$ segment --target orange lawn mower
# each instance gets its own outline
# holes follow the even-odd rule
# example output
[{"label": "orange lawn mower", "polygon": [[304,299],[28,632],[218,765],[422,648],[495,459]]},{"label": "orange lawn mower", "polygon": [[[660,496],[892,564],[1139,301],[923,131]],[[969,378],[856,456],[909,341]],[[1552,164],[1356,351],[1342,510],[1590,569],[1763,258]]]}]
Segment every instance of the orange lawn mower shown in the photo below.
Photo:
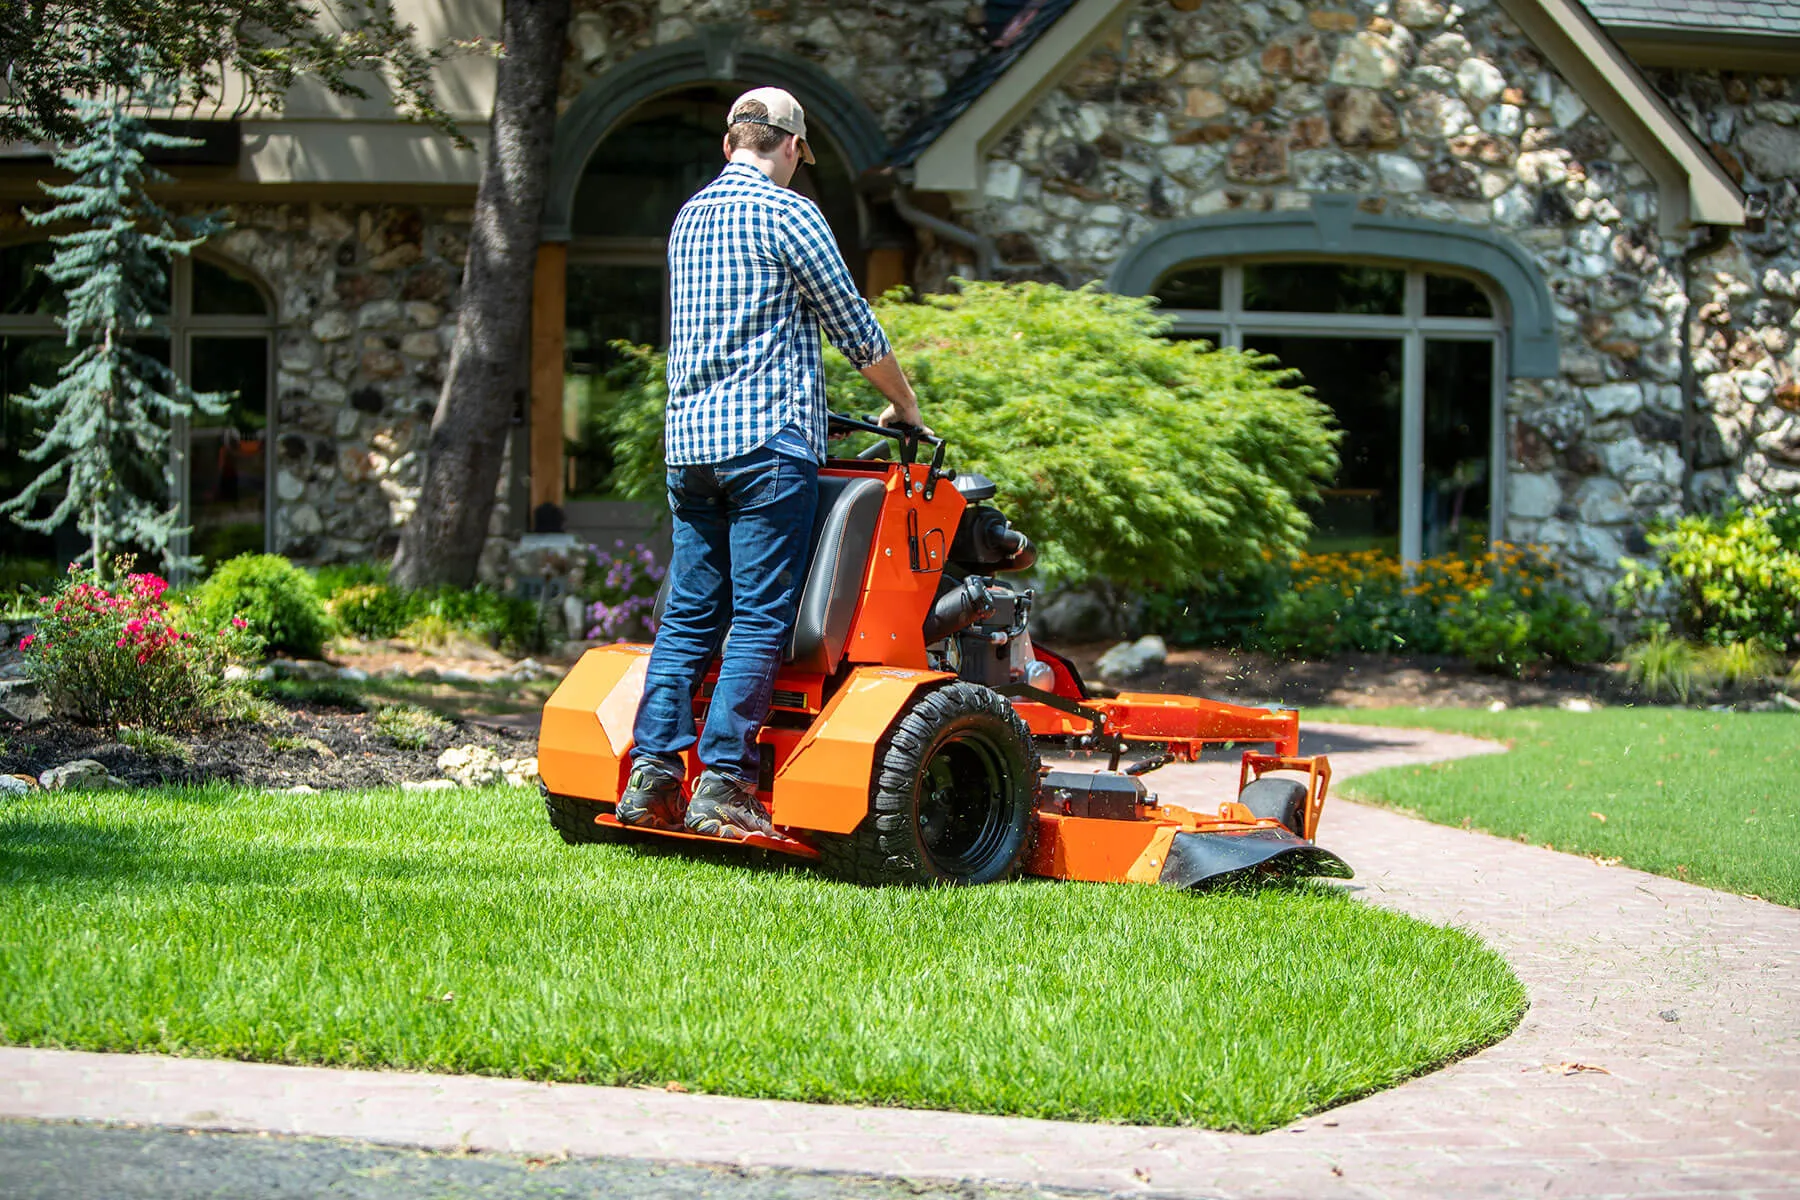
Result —
[{"label": "orange lawn mower", "polygon": [[[831,458],[821,470],[810,563],[761,742],[760,792],[777,832],[732,842],[812,861],[833,876],[863,884],[980,884],[1021,876],[1193,886],[1249,876],[1352,876],[1342,859],[1312,842],[1331,776],[1325,756],[1298,757],[1298,713],[1146,692],[1093,697],[1069,661],[1031,641],[1032,593],[997,578],[1032,566],[1036,550],[989,501],[997,489],[986,477],[944,468],[944,439],[832,414],[833,433],[865,432],[880,439],[855,458]],[[569,844],[661,838],[716,842],[724,839],[619,825],[612,812],[625,784],[651,646],[622,643],[587,650],[546,703],[539,735],[540,784],[552,825]],[[1272,746],[1242,754],[1238,791],[1207,812],[1159,802],[1142,781],[1145,773],[1172,762],[1193,762],[1205,746]],[[1042,767],[1039,746],[1108,757],[1106,770]],[[696,721],[703,723],[717,664],[695,693]],[[690,748],[685,757],[690,788],[701,768]],[[1120,770],[1121,759],[1135,747],[1146,756]]]}]

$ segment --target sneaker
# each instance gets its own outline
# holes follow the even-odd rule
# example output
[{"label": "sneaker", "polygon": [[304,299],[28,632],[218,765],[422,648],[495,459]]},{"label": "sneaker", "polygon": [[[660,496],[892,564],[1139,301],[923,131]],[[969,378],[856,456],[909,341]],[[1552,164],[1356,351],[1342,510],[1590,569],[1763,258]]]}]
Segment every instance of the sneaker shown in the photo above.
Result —
[{"label": "sneaker", "polygon": [[627,781],[627,788],[616,806],[615,817],[623,825],[666,830],[679,830],[682,826],[685,808],[681,788],[682,778],[656,759],[647,759],[634,764]]},{"label": "sneaker", "polygon": [[757,796],[753,785],[706,770],[696,784],[687,811],[685,822],[687,830],[698,834],[741,840],[753,834],[773,835],[774,829],[768,813]]}]

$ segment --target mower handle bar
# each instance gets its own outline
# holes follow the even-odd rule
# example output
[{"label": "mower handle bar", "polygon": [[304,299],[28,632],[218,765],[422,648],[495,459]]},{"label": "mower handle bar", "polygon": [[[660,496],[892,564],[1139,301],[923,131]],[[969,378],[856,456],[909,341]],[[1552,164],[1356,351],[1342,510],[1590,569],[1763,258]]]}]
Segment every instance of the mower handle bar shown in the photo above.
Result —
[{"label": "mower handle bar", "polygon": [[[907,424],[883,425],[872,419],[849,416],[828,411],[828,426],[835,427],[841,432],[863,432],[894,440],[899,444],[901,463],[910,465],[917,461],[917,449],[921,442],[928,443],[934,447],[933,465],[941,465],[944,440],[918,426]],[[885,444],[878,443],[858,454],[859,458],[881,457],[876,451]]]}]

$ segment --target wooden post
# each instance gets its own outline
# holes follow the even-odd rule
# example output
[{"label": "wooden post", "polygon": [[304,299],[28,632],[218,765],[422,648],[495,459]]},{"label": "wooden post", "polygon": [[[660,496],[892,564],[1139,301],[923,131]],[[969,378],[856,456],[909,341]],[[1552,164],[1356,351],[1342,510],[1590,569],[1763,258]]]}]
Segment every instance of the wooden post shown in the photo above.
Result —
[{"label": "wooden post", "polygon": [[562,242],[542,242],[538,249],[534,278],[531,328],[530,503],[533,515],[541,504],[564,505],[563,417],[567,244]]},{"label": "wooden post", "polygon": [[874,248],[867,252],[864,291],[868,299],[875,300],[887,291],[908,282],[905,272],[905,250],[895,247]]}]

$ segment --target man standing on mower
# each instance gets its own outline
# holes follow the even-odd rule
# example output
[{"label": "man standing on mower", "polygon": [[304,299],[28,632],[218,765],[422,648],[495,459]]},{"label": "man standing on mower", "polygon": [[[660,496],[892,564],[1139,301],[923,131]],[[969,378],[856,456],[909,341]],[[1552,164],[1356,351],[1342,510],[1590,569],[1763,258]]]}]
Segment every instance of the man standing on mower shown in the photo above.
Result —
[{"label": "man standing on mower", "polygon": [[[787,187],[801,161],[812,163],[803,110],[791,93],[769,86],[745,93],[728,110],[724,172],[683,205],[668,241],[672,316],[667,371],[667,490],[674,523],[670,586],[635,723],[633,768],[615,814],[621,823],[739,839],[774,829],[756,791],[761,761],[757,741],[805,578],[820,464],[825,457],[827,410],[819,331],[890,401],[881,423],[920,425],[917,401],[866,301],[857,292],[827,224],[815,204]],[[696,735],[693,705],[699,682],[730,629],[703,731]],[[697,743],[702,772],[684,805],[682,752]]]}]

